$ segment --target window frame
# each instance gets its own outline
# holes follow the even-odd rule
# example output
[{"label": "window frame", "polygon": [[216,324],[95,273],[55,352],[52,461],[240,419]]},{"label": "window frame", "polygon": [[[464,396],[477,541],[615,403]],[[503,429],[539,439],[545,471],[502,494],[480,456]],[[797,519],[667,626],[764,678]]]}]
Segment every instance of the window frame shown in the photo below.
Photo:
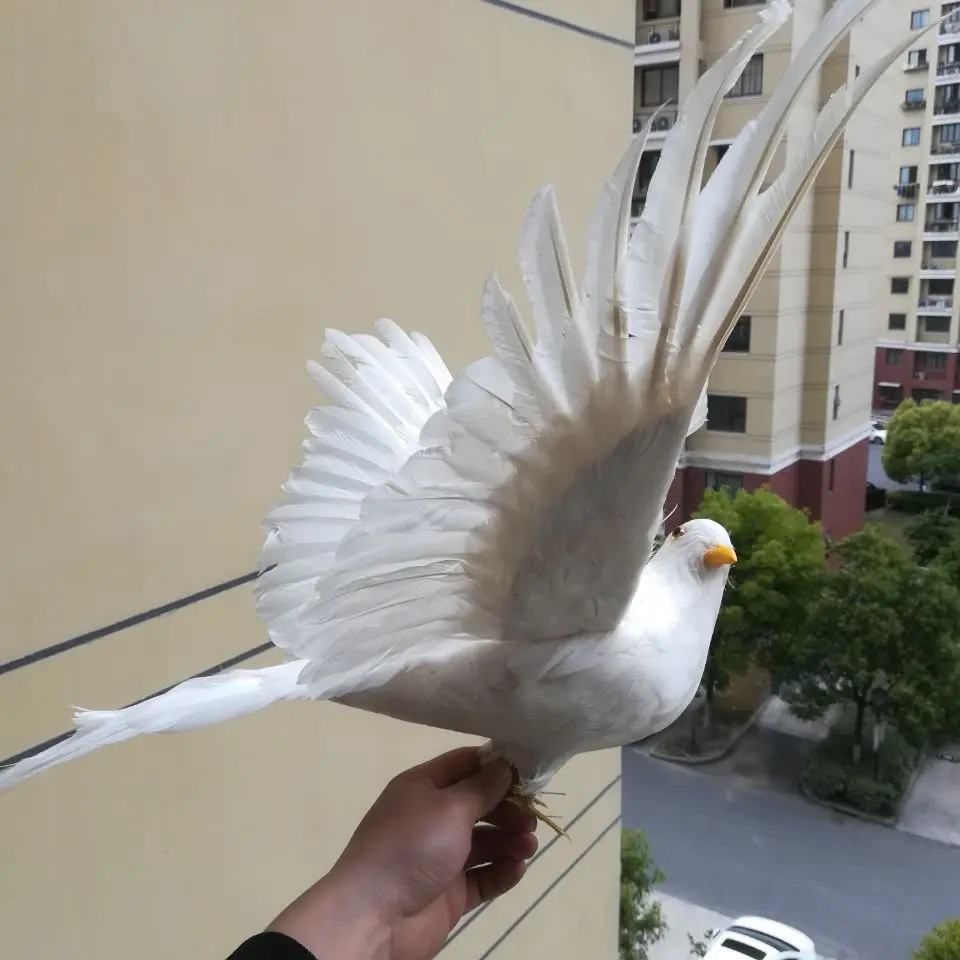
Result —
[{"label": "window frame", "polygon": [[737,80],[725,95],[725,99],[741,99],[763,96],[764,68],[764,53],[755,53],[747,63]]},{"label": "window frame", "polygon": [[914,147],[919,146],[921,138],[921,127],[902,128],[901,147]]},{"label": "window frame", "polygon": [[[910,291],[910,276],[892,276],[890,279],[890,295],[908,295]],[[903,289],[896,289],[900,281],[904,281],[903,285]]]},{"label": "window frame", "polygon": [[[707,394],[708,409],[706,429],[712,432],[718,432],[742,435],[747,433],[748,405],[748,398],[740,395],[724,394]],[[711,426],[711,421],[716,422],[717,418],[716,412],[718,403],[727,412],[731,412],[729,407],[734,407],[733,415],[725,420],[725,426]],[[712,404],[715,413],[710,414]]]},{"label": "window frame", "polygon": [[[752,338],[752,315],[741,314],[738,318],[722,349],[722,353],[739,354],[750,354]],[[745,346],[741,345],[745,339]]]}]

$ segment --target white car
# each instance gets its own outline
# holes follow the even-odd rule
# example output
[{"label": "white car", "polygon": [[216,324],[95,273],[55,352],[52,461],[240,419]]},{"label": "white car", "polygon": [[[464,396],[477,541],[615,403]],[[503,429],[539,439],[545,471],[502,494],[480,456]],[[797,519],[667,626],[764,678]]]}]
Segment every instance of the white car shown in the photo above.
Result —
[{"label": "white car", "polygon": [[724,928],[710,932],[704,960],[817,960],[815,945],[809,937],[792,927],[769,919],[752,916],[743,916]]},{"label": "white car", "polygon": [[885,444],[887,433],[886,424],[882,421],[873,421],[871,425],[870,436],[869,442],[872,444]]}]

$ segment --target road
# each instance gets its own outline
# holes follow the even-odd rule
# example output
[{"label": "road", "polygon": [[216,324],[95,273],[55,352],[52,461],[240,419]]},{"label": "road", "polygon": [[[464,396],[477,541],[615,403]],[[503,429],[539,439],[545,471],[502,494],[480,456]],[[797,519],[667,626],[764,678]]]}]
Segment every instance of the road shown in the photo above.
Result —
[{"label": "road", "polygon": [[960,849],[834,814],[796,796],[758,788],[741,779],[708,775],[687,767],[673,766],[626,748],[623,757],[623,826],[643,829],[650,839],[656,862],[668,876],[662,887],[665,893],[727,915],[750,913],[770,916],[801,928],[816,941],[819,953],[840,960],[903,960],[911,956],[921,936],[941,920],[960,915]]}]

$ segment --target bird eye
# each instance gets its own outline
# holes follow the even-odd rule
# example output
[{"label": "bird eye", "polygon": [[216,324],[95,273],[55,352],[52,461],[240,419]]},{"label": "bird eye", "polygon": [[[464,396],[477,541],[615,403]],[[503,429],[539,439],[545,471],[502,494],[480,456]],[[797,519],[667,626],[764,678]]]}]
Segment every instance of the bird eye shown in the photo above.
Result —
[{"label": "bird eye", "polygon": [[684,535],[685,531],[683,527],[677,527],[671,535],[671,539],[677,539]]}]

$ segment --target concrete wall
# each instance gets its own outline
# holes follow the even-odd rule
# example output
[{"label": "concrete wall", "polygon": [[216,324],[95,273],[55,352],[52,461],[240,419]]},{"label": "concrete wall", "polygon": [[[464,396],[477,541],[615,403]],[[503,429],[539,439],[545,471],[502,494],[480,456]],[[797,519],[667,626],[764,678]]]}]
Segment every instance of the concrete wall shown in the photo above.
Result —
[{"label": "concrete wall", "polygon": [[[0,661],[8,662],[244,575],[252,569],[259,545],[259,522],[299,452],[303,416],[315,397],[303,369],[328,324],[361,331],[382,314],[430,335],[454,368],[485,351],[478,311],[481,282],[494,266],[516,288],[513,252],[526,205],[541,182],[555,182],[578,262],[590,207],[629,139],[634,4],[630,0],[530,2],[528,15],[476,0],[353,0],[348,4],[239,0],[76,0],[11,0],[0,9],[0,135],[5,146],[0,205],[4,349],[0,351],[2,564]],[[0,955],[78,959],[222,957],[327,867],[366,806],[391,774],[461,740],[325,705],[287,705],[207,732],[137,741],[51,772],[3,797],[0,836]],[[0,674],[0,758],[16,754],[68,729],[68,705],[119,706],[261,645],[248,585],[240,586]],[[477,957],[492,947],[509,956],[612,957],[616,951],[617,849],[618,757],[601,753],[573,763],[557,782],[556,812],[576,821],[572,842],[551,845],[519,892],[487,911],[448,948],[449,957]],[[508,925],[523,917],[510,939],[496,946]],[[543,906],[524,914],[556,882]]]}]

